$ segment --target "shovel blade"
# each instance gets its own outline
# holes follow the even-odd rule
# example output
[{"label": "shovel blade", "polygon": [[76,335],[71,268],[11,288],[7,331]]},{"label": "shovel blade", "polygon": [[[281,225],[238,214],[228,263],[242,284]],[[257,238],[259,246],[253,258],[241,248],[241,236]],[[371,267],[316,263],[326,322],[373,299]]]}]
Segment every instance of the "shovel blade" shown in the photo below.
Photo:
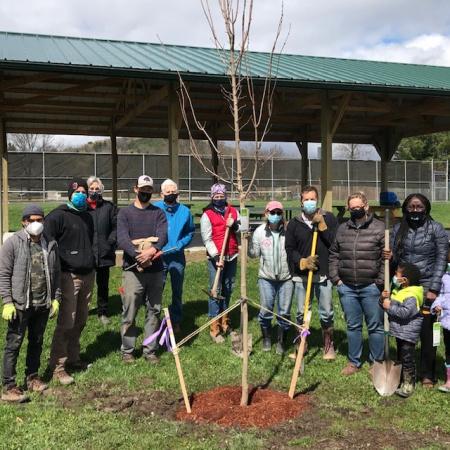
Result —
[{"label": "shovel blade", "polygon": [[394,394],[399,385],[400,381],[402,368],[401,364],[397,364],[390,360],[386,360],[381,362],[375,362],[373,368],[373,373],[372,378],[373,384],[378,393],[382,396],[390,396]]}]

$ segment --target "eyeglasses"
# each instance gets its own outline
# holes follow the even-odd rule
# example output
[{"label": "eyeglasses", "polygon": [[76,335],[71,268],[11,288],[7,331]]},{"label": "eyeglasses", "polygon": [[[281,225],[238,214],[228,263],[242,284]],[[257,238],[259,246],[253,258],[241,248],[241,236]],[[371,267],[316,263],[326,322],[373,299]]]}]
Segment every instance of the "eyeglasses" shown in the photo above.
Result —
[{"label": "eyeglasses", "polygon": [[283,212],[279,210],[272,210],[274,211],[269,211],[270,216],[271,215],[275,215],[282,216],[283,214]]}]

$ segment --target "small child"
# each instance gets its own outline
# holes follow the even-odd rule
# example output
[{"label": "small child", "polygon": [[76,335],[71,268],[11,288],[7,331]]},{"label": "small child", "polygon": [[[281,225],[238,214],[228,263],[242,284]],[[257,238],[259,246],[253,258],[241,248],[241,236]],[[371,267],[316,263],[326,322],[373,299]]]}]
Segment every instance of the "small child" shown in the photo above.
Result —
[{"label": "small child", "polygon": [[439,390],[446,393],[450,393],[450,253],[449,251],[447,270],[444,274],[442,280],[441,290],[439,295],[431,306],[431,312],[434,314],[440,314],[440,320],[443,330],[445,353],[446,383],[438,388]]},{"label": "small child", "polygon": [[382,297],[382,305],[388,314],[390,326],[390,334],[396,338],[397,346],[397,359],[402,365],[402,382],[399,388],[397,389],[396,394],[402,397],[408,397],[414,392],[416,374],[415,359],[415,345],[419,339],[422,323],[422,318],[420,311],[423,301],[423,289],[420,285],[420,271],[415,265],[408,263],[403,263],[398,266],[392,281],[393,286],[392,293],[383,290]]}]

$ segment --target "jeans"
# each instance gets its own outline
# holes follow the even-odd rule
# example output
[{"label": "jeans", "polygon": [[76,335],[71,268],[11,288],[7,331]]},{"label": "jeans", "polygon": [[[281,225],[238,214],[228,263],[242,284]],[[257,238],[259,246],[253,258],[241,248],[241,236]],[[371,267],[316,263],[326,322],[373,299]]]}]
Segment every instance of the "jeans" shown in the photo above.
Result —
[{"label": "jeans", "polygon": [[96,269],[97,296],[97,312],[98,316],[107,315],[108,308],[109,290],[109,281],[110,267],[100,267]]},{"label": "jeans", "polygon": [[172,292],[172,301],[169,310],[172,323],[180,323],[182,320],[182,299],[184,276],[186,262],[184,252],[180,252],[164,256],[163,261],[164,266],[163,279],[163,284],[165,285],[168,273],[170,277]]},{"label": "jeans", "polygon": [[[275,303],[277,304],[277,314],[290,320],[290,313],[293,289],[293,282],[289,280],[284,281],[270,280],[259,278],[258,283],[260,295],[260,302],[262,306],[273,311]],[[264,328],[270,328],[273,315],[267,311],[263,310],[260,310],[258,317],[260,325]],[[286,330],[289,330],[289,323],[277,317],[277,322],[280,327]]]},{"label": "jeans", "polygon": [[[312,284],[311,299],[309,309],[310,311],[314,293],[318,301],[319,316],[322,328],[325,329],[332,327],[334,316],[332,298],[332,284],[330,280],[327,280],[323,282],[316,282]],[[297,300],[297,314],[296,319],[298,324],[303,324],[304,307],[307,283],[302,281],[303,282],[295,282],[295,297]]]},{"label": "jeans", "polygon": [[402,373],[408,375],[410,380],[414,383],[416,377],[415,354],[415,344],[398,338],[396,338],[397,346],[397,359],[402,365]]},{"label": "jeans", "polygon": [[369,362],[380,361],[384,359],[384,338],[383,311],[379,304],[380,293],[376,285],[372,284],[363,286],[357,286],[341,284],[337,288],[347,325],[348,353],[348,360],[357,367],[361,366],[361,359],[363,344],[362,330],[364,317],[367,326],[369,338]]},{"label": "jeans", "polygon": [[[123,271],[123,285],[122,304],[123,310],[122,315],[121,334],[122,340],[121,351],[124,353],[133,353],[137,336],[137,329],[135,325],[135,320],[141,305],[145,305],[146,310],[145,314],[144,331],[145,338],[157,331],[159,324],[159,318],[161,309],[163,286],[163,272],[143,272]],[[143,351],[144,355],[154,353],[158,347],[157,341],[155,341],[144,347]]]},{"label": "jeans", "polygon": [[61,290],[62,298],[56,326],[51,345],[50,362],[50,367],[58,371],[64,369],[66,362],[71,363],[75,363],[79,361],[80,357],[80,336],[87,322],[89,305],[95,279],[95,270],[88,274],[80,275],[68,272],[61,272]]},{"label": "jeans", "polygon": [[[224,265],[219,282],[218,290],[218,294],[224,298],[222,299],[214,299],[210,297],[208,303],[208,316],[211,318],[215,317],[227,308],[228,308],[231,296],[235,278],[237,266],[237,258],[230,261],[224,261]],[[210,290],[212,288],[216,271],[216,266],[214,260],[208,258],[209,286]]]},{"label": "jeans", "polygon": [[24,311],[16,310],[16,318],[8,322],[6,337],[6,343],[3,358],[3,378],[2,382],[5,387],[9,388],[16,385],[16,365],[22,343],[28,329],[28,344],[26,358],[26,363],[25,376],[37,374],[40,366],[40,359],[42,351],[43,340],[49,314],[49,308],[34,308],[32,307]]}]

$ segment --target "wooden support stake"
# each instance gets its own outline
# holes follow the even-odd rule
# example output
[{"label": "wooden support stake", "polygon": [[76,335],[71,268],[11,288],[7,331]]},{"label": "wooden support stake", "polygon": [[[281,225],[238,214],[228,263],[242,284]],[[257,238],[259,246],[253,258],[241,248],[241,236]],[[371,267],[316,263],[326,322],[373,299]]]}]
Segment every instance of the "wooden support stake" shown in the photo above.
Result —
[{"label": "wooden support stake", "polygon": [[178,353],[178,349],[176,345],[176,342],[172,327],[170,316],[168,308],[164,308],[164,312],[167,323],[172,348],[172,352],[174,356],[177,371],[181,388],[186,409],[187,413],[191,413],[191,408],[188,396],[185,382]]},{"label": "wooden support stake", "polygon": [[[306,333],[302,332],[300,344],[297,354],[293,373],[288,394],[291,399],[293,399],[303,358],[307,337]],[[304,330],[308,331],[311,318],[309,308],[312,286],[313,271],[309,270],[308,274],[307,285],[305,296],[304,311],[304,321],[303,326]],[[312,247],[311,252],[311,256],[314,256],[316,253],[318,233],[317,228],[313,233]]]},{"label": "wooden support stake", "polygon": [[321,115],[321,186],[322,208],[331,212],[332,208],[333,179],[332,176],[332,138],[330,122],[331,120],[331,104],[327,92],[324,92],[322,96]]},{"label": "wooden support stake", "polygon": [[1,232],[0,237],[0,243],[2,242],[4,233],[9,231],[9,194],[8,171],[8,157],[7,142],[5,126],[4,119],[0,119],[0,145],[2,176],[1,182],[2,188],[1,204],[2,214]]},{"label": "wooden support stake", "polygon": [[[248,307],[247,300],[244,296],[241,301],[242,340],[242,382],[241,380],[242,388],[240,406],[248,406],[249,397],[248,374],[249,357],[248,338],[249,340],[248,327]],[[248,241],[248,233],[241,233],[241,273],[247,274],[247,263]],[[241,276],[241,291],[245,296],[247,292],[246,280],[245,276]]]},{"label": "wooden support stake", "polygon": [[114,122],[113,120],[112,125],[110,140],[111,138],[111,151],[112,173],[112,200],[114,205],[118,206],[118,192],[117,169],[118,162],[117,147],[117,141],[115,131]]}]

